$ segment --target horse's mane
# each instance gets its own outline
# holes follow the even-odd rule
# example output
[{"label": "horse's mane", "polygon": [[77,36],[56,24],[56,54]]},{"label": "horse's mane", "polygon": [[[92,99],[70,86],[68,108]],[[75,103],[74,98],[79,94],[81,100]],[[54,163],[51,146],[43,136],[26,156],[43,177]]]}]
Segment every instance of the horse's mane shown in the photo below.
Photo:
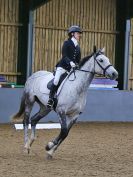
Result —
[{"label": "horse's mane", "polygon": [[81,68],[93,55],[94,54],[90,54],[90,55],[85,57],[82,59],[81,60],[79,64],[79,68]]}]

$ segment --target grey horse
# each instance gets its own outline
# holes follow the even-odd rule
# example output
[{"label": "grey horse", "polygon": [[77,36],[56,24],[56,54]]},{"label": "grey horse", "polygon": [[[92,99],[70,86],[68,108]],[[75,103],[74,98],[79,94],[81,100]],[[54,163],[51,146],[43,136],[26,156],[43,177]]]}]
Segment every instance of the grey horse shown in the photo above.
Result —
[{"label": "grey horse", "polygon": [[[76,68],[74,72],[70,72],[66,78],[62,83],[58,89],[56,97],[58,101],[56,108],[53,110],[58,114],[61,127],[59,135],[47,144],[46,149],[47,154],[47,158],[52,158],[55,151],[67,136],[71,128],[74,124],[79,116],[83,111],[86,104],[87,91],[92,80],[95,74],[103,75],[111,79],[115,79],[118,77],[118,73],[114,67],[110,64],[109,60],[105,54],[104,48],[100,50],[94,50],[92,54],[82,59],[77,70]],[[36,72],[28,78],[25,85],[23,94],[19,111],[12,117],[13,121],[18,120],[23,116],[24,138],[24,145],[25,149],[29,154],[31,146],[35,139],[35,135],[36,125],[40,119],[46,116],[51,110],[46,107],[49,96],[49,90],[47,87],[48,82],[54,77],[53,73],[45,71]],[[40,110],[35,115],[30,118],[30,114],[33,106],[36,101],[40,105]],[[31,137],[28,136],[28,130],[29,120],[31,120]]]}]

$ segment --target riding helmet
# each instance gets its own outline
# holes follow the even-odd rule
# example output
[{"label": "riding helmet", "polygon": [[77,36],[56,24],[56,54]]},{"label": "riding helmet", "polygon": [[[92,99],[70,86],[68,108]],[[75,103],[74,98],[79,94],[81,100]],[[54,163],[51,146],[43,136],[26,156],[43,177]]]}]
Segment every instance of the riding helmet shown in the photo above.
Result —
[{"label": "riding helmet", "polygon": [[77,32],[82,33],[82,31],[80,27],[75,25],[73,26],[71,26],[68,30],[68,34],[70,34],[74,32]]}]

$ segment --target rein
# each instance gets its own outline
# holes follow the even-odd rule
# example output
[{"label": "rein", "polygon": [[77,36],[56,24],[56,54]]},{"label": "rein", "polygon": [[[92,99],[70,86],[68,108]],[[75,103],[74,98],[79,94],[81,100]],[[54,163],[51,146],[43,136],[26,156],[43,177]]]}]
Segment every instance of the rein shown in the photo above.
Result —
[{"label": "rein", "polygon": [[84,72],[87,72],[93,74],[93,75],[97,73],[89,71],[86,70],[80,69],[79,69],[77,68],[76,70]]},{"label": "rein", "polygon": [[94,56],[94,72],[86,70],[80,69],[77,67],[73,68],[69,75],[68,74],[68,79],[73,72],[74,74],[74,79],[73,79],[69,81],[74,81],[76,79],[75,70],[81,71],[82,72],[91,73],[93,75],[97,74],[95,71],[95,62],[97,62],[97,63],[102,70],[103,70],[103,74],[99,74],[97,75],[101,75],[105,76],[106,71],[109,67],[113,66],[111,64],[104,68],[102,66],[97,60],[96,57],[100,54],[98,53],[93,53],[96,54],[92,56]]},{"label": "rein", "polygon": [[74,67],[70,73],[69,72],[68,79],[73,72],[74,74],[74,79],[70,80],[69,78],[69,81],[74,81],[76,79],[75,70],[77,70],[83,72],[91,73],[93,75],[97,74],[94,72],[89,71],[81,69],[75,68]]}]

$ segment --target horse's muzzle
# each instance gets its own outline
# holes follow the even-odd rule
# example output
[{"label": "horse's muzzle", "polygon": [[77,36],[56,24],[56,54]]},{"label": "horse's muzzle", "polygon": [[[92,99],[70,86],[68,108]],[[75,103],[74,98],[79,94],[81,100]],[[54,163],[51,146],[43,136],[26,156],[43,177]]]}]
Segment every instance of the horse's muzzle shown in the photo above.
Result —
[{"label": "horse's muzzle", "polygon": [[112,73],[110,79],[114,80],[118,78],[118,72],[116,71]]}]

